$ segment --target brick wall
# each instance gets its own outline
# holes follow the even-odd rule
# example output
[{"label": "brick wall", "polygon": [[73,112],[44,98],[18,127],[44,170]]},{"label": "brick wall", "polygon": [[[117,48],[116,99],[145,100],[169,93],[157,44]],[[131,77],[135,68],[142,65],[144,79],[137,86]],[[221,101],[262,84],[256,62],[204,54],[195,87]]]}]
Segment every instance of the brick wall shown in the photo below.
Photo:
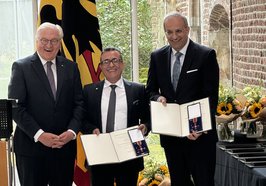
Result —
[{"label": "brick wall", "polygon": [[[221,67],[225,69],[226,77],[229,78],[228,82],[239,90],[248,85],[261,85],[266,94],[266,4],[265,0],[200,0],[201,28],[201,38],[202,44],[210,46],[216,49],[218,55],[217,57]],[[190,7],[194,0],[149,0],[154,9],[153,22],[154,48],[158,48],[162,46],[166,43],[162,27],[163,18],[166,13],[176,9],[181,12],[186,16],[189,16]],[[232,13],[230,10],[230,2],[232,2]],[[220,27],[220,30],[215,30],[217,26]],[[232,26],[231,23],[231,12],[232,14]],[[226,20],[230,25],[225,24]],[[221,51],[225,48],[226,52]],[[218,18],[219,20],[215,22]]]},{"label": "brick wall", "polygon": [[235,0],[232,4],[232,41],[233,69],[233,85],[241,90],[245,85],[261,85],[266,91],[266,4],[265,0]]}]

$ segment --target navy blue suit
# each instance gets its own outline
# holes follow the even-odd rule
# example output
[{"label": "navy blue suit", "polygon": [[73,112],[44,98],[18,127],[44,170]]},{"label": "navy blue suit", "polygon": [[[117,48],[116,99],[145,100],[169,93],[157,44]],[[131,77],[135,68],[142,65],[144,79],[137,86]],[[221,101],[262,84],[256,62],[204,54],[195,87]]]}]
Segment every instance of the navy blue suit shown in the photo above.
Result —
[{"label": "navy blue suit", "polygon": [[[43,66],[36,52],[35,54],[20,60],[13,63],[11,80],[9,85],[8,94],[8,98],[18,99],[18,107],[13,110],[13,118],[17,125],[14,136],[14,149],[17,156],[30,158],[34,159],[36,163],[40,165],[40,169],[49,169],[48,165],[52,163],[54,164],[54,168],[50,169],[57,171],[58,177],[61,181],[68,180],[68,182],[72,182],[73,176],[73,169],[76,152],[76,140],[73,140],[66,144],[61,149],[54,149],[46,147],[42,143],[34,141],[34,136],[39,129],[41,129],[45,132],[49,132],[58,135],[70,129],[77,133],[78,133],[82,124],[83,102],[82,89],[79,72],[76,63],[70,61],[62,57],[56,57],[57,81],[57,89],[56,102],[54,99],[50,85]],[[38,171],[33,170],[29,166],[27,173],[21,172],[19,168],[24,166],[23,161],[17,161],[19,176],[23,176],[25,174],[32,174],[32,179],[38,176],[34,174]],[[40,178],[38,183],[20,183],[23,185],[43,185],[41,178]],[[65,160],[63,163],[57,166],[58,160]],[[69,172],[66,178],[65,172]],[[63,177],[59,177],[61,173]]]},{"label": "navy blue suit", "polygon": [[171,186],[189,186],[190,182],[184,181],[190,179],[187,175],[192,174],[195,181],[203,186],[212,186],[214,180],[209,180],[208,177],[212,177],[214,175],[215,163],[215,147],[217,139],[215,120],[215,115],[218,99],[219,77],[219,68],[216,58],[216,54],[214,50],[196,43],[190,40],[185,56],[183,65],[176,90],[174,90],[171,81],[171,56],[172,48],[168,45],[161,48],[155,51],[151,54],[150,64],[147,83],[147,92],[149,95],[151,100],[157,101],[159,96],[163,96],[167,99],[167,103],[174,103],[181,104],[207,97],[209,97],[211,113],[212,125],[213,129],[206,134],[202,134],[196,141],[192,141],[186,138],[182,138],[172,137],[160,134],[161,146],[164,147],[171,175]]}]

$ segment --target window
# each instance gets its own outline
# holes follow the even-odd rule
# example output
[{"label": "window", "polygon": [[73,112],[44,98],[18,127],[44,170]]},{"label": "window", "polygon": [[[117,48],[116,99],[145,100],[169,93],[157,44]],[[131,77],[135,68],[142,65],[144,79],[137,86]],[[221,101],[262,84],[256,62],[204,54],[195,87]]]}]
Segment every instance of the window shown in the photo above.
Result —
[{"label": "window", "polygon": [[0,99],[7,99],[7,94],[8,84],[10,79],[11,69],[12,64],[16,59],[24,57],[33,53],[34,47],[34,41],[33,34],[34,30],[33,8],[34,4],[32,0],[0,0],[0,10],[1,14],[0,23],[1,27],[0,30],[0,73]]}]

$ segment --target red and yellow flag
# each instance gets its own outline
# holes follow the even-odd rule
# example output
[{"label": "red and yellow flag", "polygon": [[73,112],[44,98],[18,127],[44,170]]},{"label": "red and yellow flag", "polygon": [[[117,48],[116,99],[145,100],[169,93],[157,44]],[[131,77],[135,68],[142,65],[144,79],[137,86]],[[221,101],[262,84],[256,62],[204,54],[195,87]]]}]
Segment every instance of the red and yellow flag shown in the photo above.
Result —
[{"label": "red and yellow flag", "polygon": [[[99,30],[99,25],[97,15],[95,0],[41,0],[39,10],[38,25],[44,22],[50,22],[61,25],[64,32],[64,36],[62,46],[62,53],[65,57],[78,63],[78,66],[80,71],[82,84],[85,85],[89,83],[96,82],[104,78],[99,67],[102,45]],[[74,181],[77,186],[90,186],[89,173],[85,166],[85,156],[80,139],[79,134],[77,140],[77,157],[75,170]]]}]

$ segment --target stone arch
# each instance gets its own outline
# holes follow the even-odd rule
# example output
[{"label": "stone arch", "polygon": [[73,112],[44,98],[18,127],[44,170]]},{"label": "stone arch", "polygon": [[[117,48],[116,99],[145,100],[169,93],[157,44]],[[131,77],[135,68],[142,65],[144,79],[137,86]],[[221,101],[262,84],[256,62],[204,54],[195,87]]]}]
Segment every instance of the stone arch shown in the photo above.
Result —
[{"label": "stone arch", "polygon": [[220,80],[221,84],[226,84],[231,85],[232,79],[232,68],[230,54],[230,41],[229,16],[224,7],[220,4],[216,4],[211,11],[211,13],[209,19],[209,45],[215,49],[217,53],[217,59],[219,64],[220,70]]}]

